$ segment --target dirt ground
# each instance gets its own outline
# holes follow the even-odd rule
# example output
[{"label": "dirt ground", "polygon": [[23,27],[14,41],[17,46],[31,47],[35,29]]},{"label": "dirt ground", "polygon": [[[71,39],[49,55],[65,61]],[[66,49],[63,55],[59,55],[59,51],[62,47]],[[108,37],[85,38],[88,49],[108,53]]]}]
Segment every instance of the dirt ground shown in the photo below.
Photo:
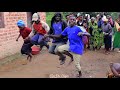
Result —
[{"label": "dirt ground", "polygon": [[[68,56],[66,62],[64,65],[59,65],[59,63],[58,56],[56,55],[49,54],[45,47],[40,53],[40,54],[33,56],[32,62],[28,62],[25,55],[24,58],[17,58],[17,60],[15,60],[6,64],[0,66],[0,78],[77,78],[75,77],[77,73],[75,69],[74,62],[70,64],[72,65],[67,66],[70,59]],[[110,70],[109,67],[109,63],[112,62],[120,62],[120,53],[115,52],[117,51],[112,52],[108,55],[105,55],[103,49],[102,49],[98,51],[91,51],[89,50],[81,57],[81,61],[80,61],[82,69],[82,74],[83,72],[82,78],[106,78],[106,72]]]}]

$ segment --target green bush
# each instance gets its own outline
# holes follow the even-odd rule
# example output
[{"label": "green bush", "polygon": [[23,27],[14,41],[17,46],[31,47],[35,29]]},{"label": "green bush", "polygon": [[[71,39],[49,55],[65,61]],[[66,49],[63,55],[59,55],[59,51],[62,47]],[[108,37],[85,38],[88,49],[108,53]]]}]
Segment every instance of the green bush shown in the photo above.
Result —
[{"label": "green bush", "polygon": [[46,21],[49,26],[50,26],[51,20],[52,16],[53,18],[54,12],[46,12]]}]

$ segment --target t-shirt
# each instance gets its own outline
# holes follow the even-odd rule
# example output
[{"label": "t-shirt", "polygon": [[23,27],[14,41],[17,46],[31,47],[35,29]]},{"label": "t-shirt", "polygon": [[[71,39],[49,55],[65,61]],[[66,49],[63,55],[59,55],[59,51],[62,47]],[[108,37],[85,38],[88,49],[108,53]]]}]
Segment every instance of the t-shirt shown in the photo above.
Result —
[{"label": "t-shirt", "polygon": [[113,66],[115,70],[119,73],[120,73],[120,63],[113,63]]},{"label": "t-shirt", "polygon": [[[109,31],[111,36],[112,34],[112,28],[110,24],[108,22],[105,26],[105,24],[102,24],[102,31],[108,33]],[[111,32],[110,33],[110,31],[111,31]]]},{"label": "t-shirt", "polygon": [[53,25],[54,31],[54,35],[60,35],[62,31],[62,25],[59,21],[59,23],[54,23]]},{"label": "t-shirt", "polygon": [[20,34],[24,40],[27,36],[28,38],[29,33],[30,35],[31,29],[27,27],[26,27],[22,29],[20,29],[19,33],[20,31]]},{"label": "t-shirt", "polygon": [[[54,35],[60,35],[62,32],[62,23],[60,22],[58,23],[53,23]],[[55,43],[56,42],[60,42],[64,40],[62,39],[55,39],[51,42]]]},{"label": "t-shirt", "polygon": [[98,28],[102,28],[101,27],[103,23],[102,19],[98,21]]},{"label": "t-shirt", "polygon": [[84,47],[82,39],[82,36],[80,36],[76,35],[80,32],[82,32],[82,30],[77,26],[72,26],[74,27],[67,26],[69,27],[66,27],[64,31],[63,31],[61,35],[64,36],[68,36],[69,42],[69,47],[70,45],[69,51],[73,52],[74,53],[82,55],[83,53]]},{"label": "t-shirt", "polygon": [[42,27],[42,23],[36,24],[35,22],[33,25],[34,30],[38,33],[43,35],[47,33],[45,29]]}]

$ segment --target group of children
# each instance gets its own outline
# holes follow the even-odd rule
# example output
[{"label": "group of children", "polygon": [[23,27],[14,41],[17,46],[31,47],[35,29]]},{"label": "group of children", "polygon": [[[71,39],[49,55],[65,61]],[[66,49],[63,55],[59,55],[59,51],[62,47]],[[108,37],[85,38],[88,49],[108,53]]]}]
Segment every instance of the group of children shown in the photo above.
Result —
[{"label": "group of children", "polygon": [[[21,53],[24,54],[28,55],[28,59],[31,61],[32,56],[31,51],[31,47],[34,45],[40,45],[41,50],[43,46],[46,46],[49,52],[49,53],[54,54],[59,56],[60,64],[61,65],[63,65],[64,64],[66,59],[66,55],[70,57],[71,59],[69,63],[69,64],[74,61],[77,72],[78,70],[78,75],[76,76],[81,77],[82,75],[80,62],[80,58],[86,50],[86,48],[93,49],[93,50],[100,49],[103,44],[103,40],[105,44],[106,53],[107,55],[111,47],[112,33],[112,24],[114,24],[113,21],[110,21],[110,23],[108,23],[108,19],[104,16],[100,15],[98,15],[98,22],[93,16],[90,20],[90,16],[88,15],[83,18],[83,16],[78,13],[77,17],[73,14],[67,15],[66,18],[67,19],[66,22],[64,21],[61,13],[57,12],[52,18],[51,20],[51,24],[50,29],[48,25],[48,24],[40,20],[40,16],[36,13],[33,14],[32,19],[33,24],[32,25],[32,29],[26,27],[24,21],[20,20],[17,22],[17,26],[18,26],[20,30],[20,34],[16,40],[17,42],[19,38],[21,35],[24,40],[24,43],[21,49]],[[49,37],[53,39],[52,44],[49,48],[49,46],[47,42]]]}]

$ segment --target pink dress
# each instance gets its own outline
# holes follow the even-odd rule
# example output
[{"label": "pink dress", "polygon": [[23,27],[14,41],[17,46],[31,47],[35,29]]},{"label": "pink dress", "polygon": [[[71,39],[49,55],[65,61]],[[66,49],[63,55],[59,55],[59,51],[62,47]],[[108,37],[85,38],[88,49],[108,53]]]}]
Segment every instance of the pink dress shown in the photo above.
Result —
[{"label": "pink dress", "polygon": [[[82,36],[82,39],[84,44],[88,44],[88,37],[86,36]],[[83,32],[87,32],[85,28],[81,26],[80,28]]]},{"label": "pink dress", "polygon": [[82,36],[82,39],[84,44],[88,44],[88,37],[86,36]]}]

